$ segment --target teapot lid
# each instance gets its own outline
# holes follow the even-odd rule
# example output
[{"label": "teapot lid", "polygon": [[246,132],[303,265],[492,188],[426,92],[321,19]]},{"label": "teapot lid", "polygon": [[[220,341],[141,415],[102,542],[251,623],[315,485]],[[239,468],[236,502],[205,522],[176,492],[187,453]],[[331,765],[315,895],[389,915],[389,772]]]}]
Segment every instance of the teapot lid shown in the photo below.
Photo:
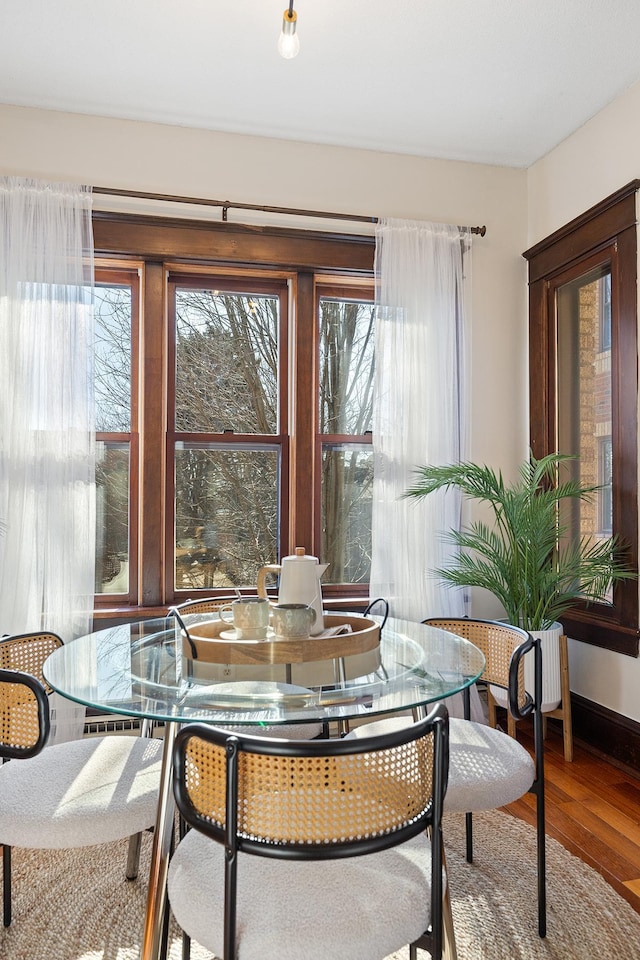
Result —
[{"label": "teapot lid", "polygon": [[296,560],[309,561],[314,563],[318,563],[318,558],[314,556],[306,554],[304,547],[298,547],[300,546],[294,548],[294,553],[291,555],[285,557],[284,560]]}]

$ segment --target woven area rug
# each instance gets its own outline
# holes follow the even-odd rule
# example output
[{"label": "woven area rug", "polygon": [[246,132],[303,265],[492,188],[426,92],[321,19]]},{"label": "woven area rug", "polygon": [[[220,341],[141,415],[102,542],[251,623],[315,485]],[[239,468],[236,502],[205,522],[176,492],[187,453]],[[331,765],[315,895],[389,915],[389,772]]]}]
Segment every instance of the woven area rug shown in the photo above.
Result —
[{"label": "woven area rug", "polygon": [[[547,840],[548,872],[548,935],[541,941],[536,932],[535,833],[531,827],[502,812],[491,812],[474,816],[475,863],[471,866],[464,861],[464,825],[462,816],[448,816],[445,834],[459,960],[640,960],[640,915],[597,874],[553,840]],[[14,851],[14,920],[10,929],[0,932],[0,957],[10,960],[138,960],[145,901],[145,882],[125,882],[126,841],[82,850],[60,851]],[[170,959],[179,960],[181,948],[179,931],[172,925]],[[150,835],[145,836],[140,877],[145,878],[150,849]],[[207,960],[211,955],[193,943],[192,960]],[[407,949],[393,955],[393,960],[407,960]]]}]

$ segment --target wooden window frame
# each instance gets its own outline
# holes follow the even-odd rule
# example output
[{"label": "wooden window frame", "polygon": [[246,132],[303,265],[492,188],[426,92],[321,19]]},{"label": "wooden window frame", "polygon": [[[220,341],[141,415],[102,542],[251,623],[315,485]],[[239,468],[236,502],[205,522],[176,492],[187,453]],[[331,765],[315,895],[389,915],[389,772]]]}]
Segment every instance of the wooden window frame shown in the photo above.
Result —
[{"label": "wooden window frame", "polygon": [[131,359],[130,430],[125,433],[100,431],[96,433],[96,442],[126,442],[129,446],[129,552],[129,571],[129,588],[126,594],[115,594],[103,593],[95,595],[94,604],[97,609],[130,603],[138,594],[138,569],[135,559],[138,555],[139,465],[139,441],[140,433],[139,424],[140,410],[138,380],[140,341],[140,269],[136,264],[127,265],[121,262],[97,260],[95,264],[96,283],[103,285],[122,285],[131,287]]},{"label": "wooden window frame", "polygon": [[[524,253],[529,265],[530,440],[534,456],[538,458],[557,449],[556,368],[556,319],[555,292],[559,286],[600,262],[610,264],[612,295],[611,367],[612,375],[612,439],[614,464],[613,497],[613,527],[624,539],[627,560],[632,569],[638,572],[638,375],[636,194],[640,183],[636,179]],[[612,605],[577,603],[562,620],[565,632],[573,638],[631,656],[638,657],[638,582],[628,579],[615,585]]]},{"label": "wooden window frame", "polygon": [[[130,594],[126,606],[101,595],[96,604],[96,616],[109,617],[158,614],[179,597],[173,589],[171,479],[167,474],[169,446],[176,440],[167,417],[171,357],[169,311],[169,279],[183,271],[184,277],[239,272],[287,279],[295,305],[296,343],[288,342],[295,404],[288,398],[290,449],[282,464],[289,474],[288,503],[282,504],[288,515],[288,536],[280,542],[283,555],[302,545],[310,554],[318,551],[316,522],[320,506],[320,493],[316,482],[315,406],[316,400],[316,281],[319,276],[331,276],[343,282],[365,280],[372,284],[375,238],[319,232],[101,212],[93,212],[95,254],[105,266],[130,261],[141,269],[140,378],[135,387],[140,400],[140,461],[132,483],[139,498],[137,574],[138,589]],[[367,585],[354,585],[352,595],[366,594]],[[309,490],[314,490],[314,502],[309,510]]]},{"label": "wooden window frame", "polygon": [[[319,494],[321,482],[323,456],[325,448],[350,445],[359,446],[372,445],[372,432],[360,435],[352,434],[333,434],[320,432],[319,383],[320,351],[320,305],[323,298],[343,300],[360,300],[373,302],[375,297],[375,286],[372,278],[370,282],[361,282],[356,285],[346,283],[342,277],[326,277],[315,283],[314,321],[314,359],[315,381],[313,400],[315,415],[314,429],[315,441],[314,447],[315,475],[315,488],[318,492],[316,507],[314,514],[314,540],[319,551],[322,543],[322,507]],[[330,585],[332,594],[337,598],[351,596],[368,597],[368,585],[356,584],[334,584]]]}]

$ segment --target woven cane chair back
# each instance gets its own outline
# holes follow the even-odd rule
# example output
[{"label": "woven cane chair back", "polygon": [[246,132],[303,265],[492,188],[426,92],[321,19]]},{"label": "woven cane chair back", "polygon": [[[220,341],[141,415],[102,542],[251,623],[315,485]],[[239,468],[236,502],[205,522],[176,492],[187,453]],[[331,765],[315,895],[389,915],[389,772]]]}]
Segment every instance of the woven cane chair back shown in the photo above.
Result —
[{"label": "woven cane chair back", "polygon": [[42,674],[42,667],[49,654],[62,645],[62,639],[53,633],[42,632],[14,636],[0,641],[0,756],[4,759],[27,758],[36,754],[42,749],[49,733],[49,712],[47,696],[50,690]]},{"label": "woven cane chair back", "polygon": [[235,832],[239,849],[266,848],[260,852],[277,856],[284,850],[306,857],[342,856],[362,852],[363,845],[372,850],[399,842],[398,836],[413,836],[432,822],[435,789],[444,789],[434,782],[434,747],[436,724],[445,722],[439,713],[437,721],[429,718],[406,730],[366,742],[336,740],[286,744],[255,737],[236,736],[212,728],[190,725],[179,734],[176,753],[176,794],[185,820],[223,843],[230,825]]},{"label": "woven cane chair back", "polygon": [[6,639],[0,640],[0,669],[17,670],[37,678],[47,691],[51,693],[51,689],[47,684],[42,673],[42,666],[49,655],[56,649],[62,646],[62,639],[54,633],[46,632],[35,632],[30,634],[14,635]]},{"label": "woven cane chair back", "polygon": [[182,616],[190,614],[204,614],[217,612],[223,606],[236,599],[236,594],[224,597],[214,597],[184,601],[183,603],[174,606],[170,609],[176,611]]},{"label": "woven cane chair back", "polygon": [[49,731],[49,716],[47,696],[44,689],[37,679],[11,670],[0,669],[0,759],[26,759],[40,752],[46,741]]},{"label": "woven cane chair back", "polygon": [[520,713],[526,713],[532,699],[525,690],[524,657],[519,650],[524,644],[528,645],[531,636],[524,629],[500,622],[459,618],[429,618],[425,623],[451,632],[468,640],[481,650],[486,660],[486,666],[481,681],[509,689],[514,654],[518,656],[516,673],[517,681],[517,701]]}]

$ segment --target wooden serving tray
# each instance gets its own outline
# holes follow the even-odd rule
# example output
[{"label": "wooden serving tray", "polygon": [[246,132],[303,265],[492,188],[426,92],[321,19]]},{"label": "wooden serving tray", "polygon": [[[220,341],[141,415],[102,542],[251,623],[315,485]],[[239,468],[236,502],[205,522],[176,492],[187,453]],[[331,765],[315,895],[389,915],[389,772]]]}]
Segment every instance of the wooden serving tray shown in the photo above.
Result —
[{"label": "wooden serving tray", "polygon": [[229,630],[229,624],[219,619],[213,619],[187,626],[189,639],[182,630],[182,647],[184,657],[204,663],[256,666],[282,664],[299,664],[352,657],[378,650],[380,640],[380,631],[378,623],[368,618],[343,614],[324,614],[325,630],[346,624],[351,625],[351,632],[329,637],[311,637],[296,639],[277,639],[273,636],[258,640],[227,639],[220,636],[221,632]]}]

